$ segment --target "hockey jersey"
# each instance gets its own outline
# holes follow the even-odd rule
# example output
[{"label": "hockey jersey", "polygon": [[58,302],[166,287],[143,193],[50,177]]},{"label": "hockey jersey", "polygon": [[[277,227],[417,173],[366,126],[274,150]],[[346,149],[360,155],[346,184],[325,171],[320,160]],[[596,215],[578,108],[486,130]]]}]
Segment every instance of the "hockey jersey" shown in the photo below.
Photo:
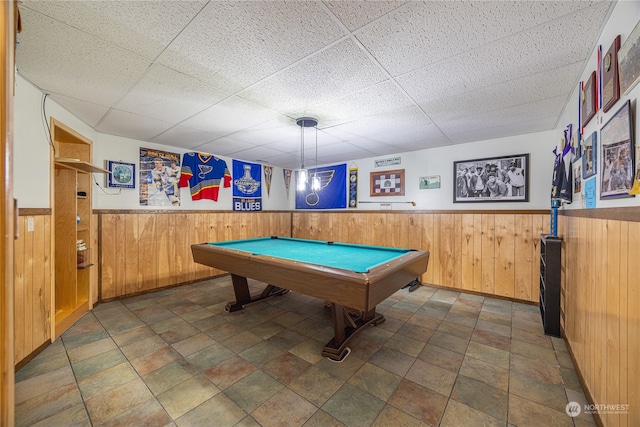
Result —
[{"label": "hockey jersey", "polygon": [[222,180],[224,188],[230,187],[231,183],[231,176],[225,161],[210,154],[190,152],[183,155],[180,177],[179,187],[190,187],[192,200],[210,199],[216,201],[218,200],[219,188]]}]

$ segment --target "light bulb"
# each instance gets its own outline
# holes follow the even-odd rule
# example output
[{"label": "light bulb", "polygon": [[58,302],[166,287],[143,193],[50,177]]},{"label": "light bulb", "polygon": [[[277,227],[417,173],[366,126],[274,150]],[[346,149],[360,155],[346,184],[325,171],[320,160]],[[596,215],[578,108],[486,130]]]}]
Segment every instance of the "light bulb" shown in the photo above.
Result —
[{"label": "light bulb", "polygon": [[316,191],[320,190],[321,186],[321,182],[320,177],[314,174],[314,175],[312,178],[312,182],[311,186],[312,190]]},{"label": "light bulb", "polygon": [[303,168],[299,170],[298,176],[297,187],[298,191],[301,191],[305,190],[307,182],[308,182],[308,171]]}]

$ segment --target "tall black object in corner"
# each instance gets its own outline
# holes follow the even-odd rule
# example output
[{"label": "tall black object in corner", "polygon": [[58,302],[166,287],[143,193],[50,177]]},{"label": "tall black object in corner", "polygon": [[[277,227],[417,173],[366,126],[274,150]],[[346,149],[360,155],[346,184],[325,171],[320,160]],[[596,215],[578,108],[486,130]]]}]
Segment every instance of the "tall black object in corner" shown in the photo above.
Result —
[{"label": "tall black object in corner", "polygon": [[561,249],[562,241],[560,237],[542,234],[540,244],[540,310],[545,334],[558,337],[561,337],[560,321],[561,315],[561,304],[560,300],[561,284]]}]

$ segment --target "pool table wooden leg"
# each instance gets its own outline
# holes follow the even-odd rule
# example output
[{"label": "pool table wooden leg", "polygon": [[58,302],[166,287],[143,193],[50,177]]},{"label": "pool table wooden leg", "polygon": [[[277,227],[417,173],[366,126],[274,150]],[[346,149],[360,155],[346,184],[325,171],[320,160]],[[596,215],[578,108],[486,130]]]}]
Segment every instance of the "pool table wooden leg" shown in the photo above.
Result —
[{"label": "pool table wooden leg", "polygon": [[376,313],[375,308],[356,317],[350,315],[343,305],[332,303],[332,316],[334,331],[334,338],[326,344],[323,350],[322,355],[331,359],[339,361],[343,359],[349,352],[347,345],[350,339],[364,327],[370,325],[377,325],[385,321],[384,316]]},{"label": "pool table wooden leg", "polygon": [[244,305],[262,300],[269,297],[286,294],[289,290],[280,288],[273,285],[267,285],[259,297],[251,297],[248,285],[248,282],[246,277],[231,274],[233,287],[236,301],[227,303],[225,307],[225,311],[232,312],[240,310],[244,308]]}]

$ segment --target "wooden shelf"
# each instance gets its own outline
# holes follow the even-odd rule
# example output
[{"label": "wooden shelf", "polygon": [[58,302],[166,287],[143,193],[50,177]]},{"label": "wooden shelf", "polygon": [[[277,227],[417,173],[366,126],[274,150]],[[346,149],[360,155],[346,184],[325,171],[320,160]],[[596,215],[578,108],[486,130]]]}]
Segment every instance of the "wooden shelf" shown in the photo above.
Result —
[{"label": "wooden shelf", "polygon": [[108,170],[94,165],[90,163],[83,161],[79,159],[67,158],[62,158],[58,157],[54,160],[56,167],[66,168],[75,170],[87,173],[111,173]]}]

